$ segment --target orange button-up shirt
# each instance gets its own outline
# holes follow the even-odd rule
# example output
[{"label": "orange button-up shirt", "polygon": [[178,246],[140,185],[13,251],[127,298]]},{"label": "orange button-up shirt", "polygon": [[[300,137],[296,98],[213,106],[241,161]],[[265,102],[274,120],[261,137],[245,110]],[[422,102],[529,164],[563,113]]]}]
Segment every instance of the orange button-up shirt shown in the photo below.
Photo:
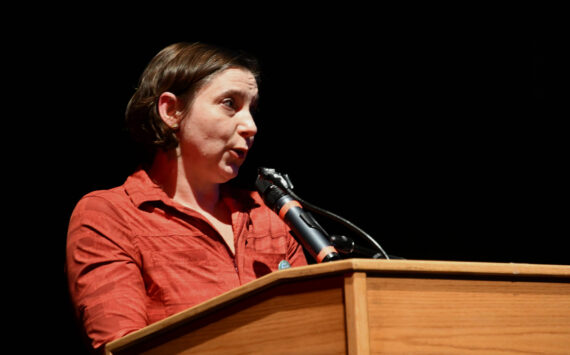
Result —
[{"label": "orange button-up shirt", "polygon": [[230,209],[234,234],[235,256],[231,251],[218,232],[201,214],[170,199],[160,187],[152,182],[144,170],[138,170],[121,186],[114,189],[92,192],[81,199],[74,210],[69,223],[66,260],[70,294],[78,316],[95,349],[110,341],[246,283],[277,269],[280,261],[287,260],[293,267],[307,264],[302,248],[291,235],[285,223],[264,204],[258,193],[225,188],[221,190],[223,200]]}]

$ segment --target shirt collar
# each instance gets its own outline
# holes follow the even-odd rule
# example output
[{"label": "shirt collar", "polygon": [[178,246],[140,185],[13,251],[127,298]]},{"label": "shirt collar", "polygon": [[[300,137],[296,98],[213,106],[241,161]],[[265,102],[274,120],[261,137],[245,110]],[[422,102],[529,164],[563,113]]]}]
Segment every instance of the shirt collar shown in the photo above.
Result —
[{"label": "shirt collar", "polygon": [[147,202],[162,201],[165,203],[170,199],[158,184],[154,183],[150,178],[144,169],[140,168],[134,173],[128,177],[124,185],[125,191],[130,198],[134,205],[138,208],[143,204]]},{"label": "shirt collar", "polygon": [[[159,201],[169,206],[177,208],[177,204],[164,192],[161,187],[152,180],[144,169],[140,168],[134,173],[128,177],[124,185],[125,191],[135,206],[139,208],[145,203]],[[229,207],[232,212],[239,211],[247,211],[260,206],[260,201],[257,201],[254,195],[250,192],[235,189],[228,185],[224,184],[221,188],[221,196],[225,204]]]}]

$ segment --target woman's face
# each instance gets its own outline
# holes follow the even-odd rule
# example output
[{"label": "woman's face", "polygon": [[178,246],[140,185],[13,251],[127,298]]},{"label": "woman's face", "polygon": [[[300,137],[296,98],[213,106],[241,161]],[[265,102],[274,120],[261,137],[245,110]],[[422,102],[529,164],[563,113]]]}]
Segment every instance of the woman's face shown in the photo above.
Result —
[{"label": "woman's face", "polygon": [[223,183],[237,176],[239,168],[243,163],[253,143],[257,128],[252,115],[252,110],[256,107],[258,96],[258,89],[256,79],[249,70],[234,68],[229,68],[213,76],[195,95],[190,108],[180,123],[180,129],[178,133],[180,154],[183,160],[185,168],[209,182],[218,183]]}]

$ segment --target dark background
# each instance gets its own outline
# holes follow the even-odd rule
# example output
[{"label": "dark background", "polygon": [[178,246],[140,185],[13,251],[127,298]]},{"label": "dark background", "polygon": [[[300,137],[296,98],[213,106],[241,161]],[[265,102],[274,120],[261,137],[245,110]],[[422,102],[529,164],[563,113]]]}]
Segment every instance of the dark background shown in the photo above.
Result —
[{"label": "dark background", "polygon": [[37,291],[31,295],[62,320],[53,339],[75,352],[80,348],[68,303],[63,276],[66,229],[71,210],[81,196],[93,190],[119,186],[137,166],[137,156],[123,127],[124,109],[146,64],[162,47],[178,41],[201,41],[245,50],[260,58],[263,73],[260,91],[259,131],[254,147],[235,184],[252,187],[258,166],[270,166],[290,175],[297,193],[304,199],[347,218],[373,236],[389,254],[411,259],[569,264],[564,241],[568,237],[567,214],[567,135],[563,124],[568,112],[556,110],[565,99],[563,54],[560,44],[565,42],[555,22],[545,26],[540,14],[506,11],[494,15],[493,9],[476,14],[461,8],[453,16],[439,15],[437,8],[427,15],[420,9],[415,13],[406,12],[365,15],[349,13],[331,18],[324,14],[296,15],[286,21],[260,24],[254,19],[228,16],[224,27],[206,19],[199,26],[191,21],[179,21],[177,26],[159,25],[133,15],[128,22],[101,17],[87,21],[82,17],[40,28],[24,42],[27,70],[31,75],[24,92],[36,120],[29,125],[34,146],[33,168],[24,181],[32,198],[21,206],[38,218],[26,222],[43,230],[30,243],[38,253],[46,274],[38,277]]}]

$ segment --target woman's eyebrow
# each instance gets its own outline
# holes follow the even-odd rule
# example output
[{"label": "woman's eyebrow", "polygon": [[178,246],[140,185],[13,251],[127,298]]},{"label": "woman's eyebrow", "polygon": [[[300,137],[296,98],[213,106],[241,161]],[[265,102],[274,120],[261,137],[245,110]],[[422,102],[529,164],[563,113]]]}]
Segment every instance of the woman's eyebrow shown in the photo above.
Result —
[{"label": "woman's eyebrow", "polygon": [[[231,88],[226,90],[225,90],[218,95],[218,97],[236,96],[241,98],[245,98],[249,97],[248,91]],[[251,105],[257,104],[257,103],[259,99],[259,94],[256,94],[255,96],[251,98]]]}]

